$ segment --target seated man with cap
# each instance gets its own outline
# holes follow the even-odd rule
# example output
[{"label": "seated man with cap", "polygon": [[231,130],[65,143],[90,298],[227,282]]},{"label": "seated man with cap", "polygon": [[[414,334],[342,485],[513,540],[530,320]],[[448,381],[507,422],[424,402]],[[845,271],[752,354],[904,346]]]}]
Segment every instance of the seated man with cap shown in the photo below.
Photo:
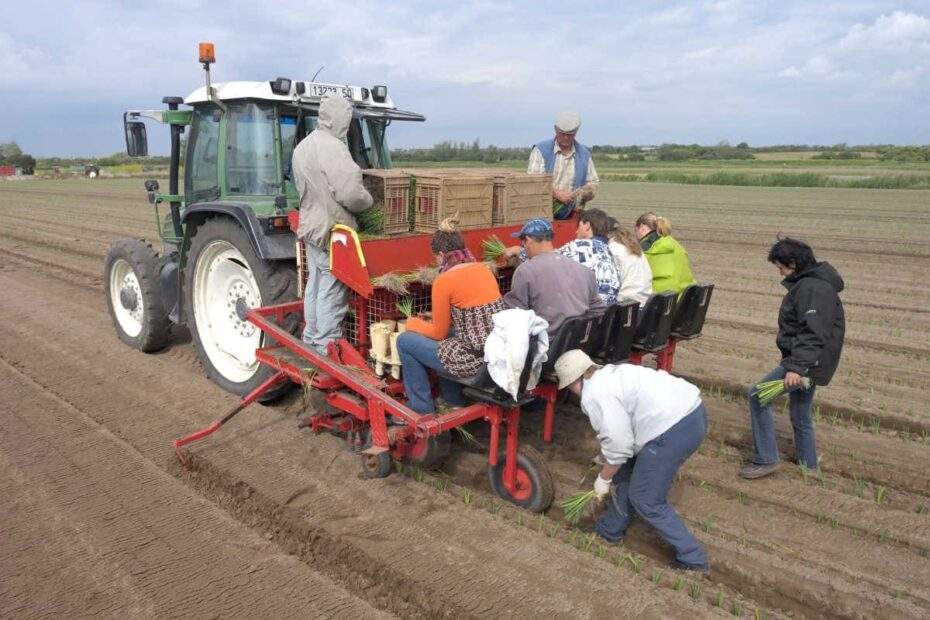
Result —
[{"label": "seated man with cap", "polygon": [[551,223],[543,219],[533,219],[527,221],[513,237],[519,238],[528,259],[515,269],[510,290],[503,298],[504,305],[508,308],[532,310],[549,323],[548,334],[553,335],[566,320],[578,316],[602,314],[607,307],[600,296],[595,273],[572,258],[556,252],[552,242],[554,234]]},{"label": "seated man with cap", "polygon": [[575,137],[581,123],[579,115],[573,112],[563,112],[558,115],[555,125],[555,138],[541,142],[534,146],[530,155],[527,172],[533,174],[552,174],[553,218],[558,219],[569,219],[577,207],[581,207],[594,198],[599,182],[590,149],[576,141]]}]

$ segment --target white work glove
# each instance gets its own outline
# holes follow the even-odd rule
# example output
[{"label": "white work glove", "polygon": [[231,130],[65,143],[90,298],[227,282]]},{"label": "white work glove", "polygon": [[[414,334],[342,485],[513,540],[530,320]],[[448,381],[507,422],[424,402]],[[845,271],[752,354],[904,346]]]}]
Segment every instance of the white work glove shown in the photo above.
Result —
[{"label": "white work glove", "polygon": [[610,492],[611,481],[603,479],[598,473],[595,480],[593,489],[596,495],[597,500],[600,501],[607,497]]}]

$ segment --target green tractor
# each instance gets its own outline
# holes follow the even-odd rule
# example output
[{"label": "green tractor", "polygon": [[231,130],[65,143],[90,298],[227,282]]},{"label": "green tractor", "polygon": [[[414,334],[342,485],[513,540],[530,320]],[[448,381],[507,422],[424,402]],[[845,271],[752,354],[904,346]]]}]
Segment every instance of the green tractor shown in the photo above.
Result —
[{"label": "green tractor", "polygon": [[[290,169],[291,155],[296,144],[314,129],[321,97],[334,94],[348,97],[355,110],[347,138],[348,149],[361,168],[389,168],[391,164],[385,136],[391,121],[424,121],[423,115],[396,109],[384,86],[363,87],[336,85],[277,78],[273,81],[210,83],[210,64],[214,62],[212,46],[200,46],[207,84],[186,97],[164,97],[167,109],[124,112],[124,128],[129,156],[147,156],[146,117],[170,126],[169,191],[163,194],[156,179],[143,183],[154,208],[161,249],[143,239],[121,239],[111,246],[105,260],[104,286],[108,309],[119,337],[128,345],[148,353],[168,347],[171,324],[186,325],[207,376],[224,389],[243,396],[268,378],[272,371],[255,360],[255,349],[263,345],[261,332],[244,318],[249,309],[293,300],[297,297],[296,238],[288,225],[287,214],[298,207],[299,200]],[[180,187],[182,136],[186,134],[183,191]],[[290,327],[296,332],[296,318]]]}]

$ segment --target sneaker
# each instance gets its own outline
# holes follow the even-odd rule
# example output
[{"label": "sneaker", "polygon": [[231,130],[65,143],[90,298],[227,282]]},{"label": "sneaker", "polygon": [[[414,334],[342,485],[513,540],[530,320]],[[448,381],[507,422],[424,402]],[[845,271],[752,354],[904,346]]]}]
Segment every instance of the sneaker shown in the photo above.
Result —
[{"label": "sneaker", "polygon": [[672,568],[676,570],[691,571],[697,572],[705,574],[709,573],[710,569],[708,565],[702,565],[688,564],[681,562],[677,560],[674,560],[671,565]]},{"label": "sneaker", "polygon": [[768,464],[762,464],[750,463],[746,465],[740,470],[739,474],[742,478],[749,479],[757,479],[774,473],[779,467],[779,462]]}]

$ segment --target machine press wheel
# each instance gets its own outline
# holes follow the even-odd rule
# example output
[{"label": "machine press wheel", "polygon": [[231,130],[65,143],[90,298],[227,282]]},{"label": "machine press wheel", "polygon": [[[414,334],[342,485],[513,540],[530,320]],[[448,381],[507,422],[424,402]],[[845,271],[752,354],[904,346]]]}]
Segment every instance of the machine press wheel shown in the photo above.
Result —
[{"label": "machine press wheel", "polygon": [[362,467],[362,472],[364,477],[370,479],[382,478],[386,477],[391,473],[392,467],[392,461],[390,451],[377,454],[369,454],[363,453],[360,455]]},{"label": "machine press wheel", "polygon": [[488,476],[492,490],[503,499],[532,512],[542,512],[551,504],[554,494],[552,478],[542,456],[533,448],[528,446],[519,448],[517,455],[516,489],[512,493],[505,488],[503,481],[503,475],[507,453],[503,450],[498,454],[497,465],[488,468]]}]

